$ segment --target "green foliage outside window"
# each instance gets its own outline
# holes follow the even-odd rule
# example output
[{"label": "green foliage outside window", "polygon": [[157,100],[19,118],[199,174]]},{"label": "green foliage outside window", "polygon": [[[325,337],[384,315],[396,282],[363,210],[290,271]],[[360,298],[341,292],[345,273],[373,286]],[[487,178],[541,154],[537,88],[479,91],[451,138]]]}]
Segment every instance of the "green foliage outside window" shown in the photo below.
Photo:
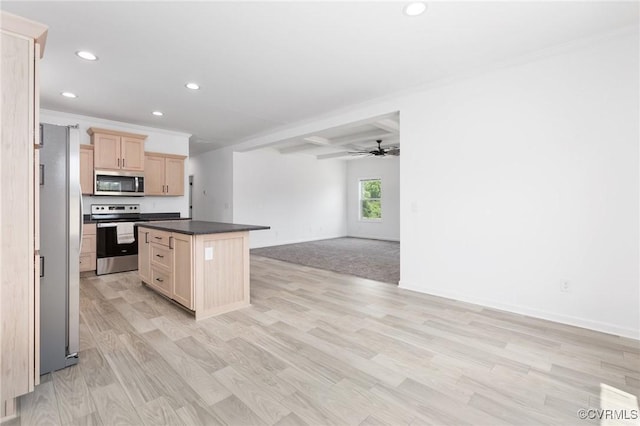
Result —
[{"label": "green foliage outside window", "polygon": [[361,210],[360,215],[361,219],[381,219],[382,216],[381,211],[381,179],[372,179],[370,180],[364,180],[360,181],[360,192]]}]

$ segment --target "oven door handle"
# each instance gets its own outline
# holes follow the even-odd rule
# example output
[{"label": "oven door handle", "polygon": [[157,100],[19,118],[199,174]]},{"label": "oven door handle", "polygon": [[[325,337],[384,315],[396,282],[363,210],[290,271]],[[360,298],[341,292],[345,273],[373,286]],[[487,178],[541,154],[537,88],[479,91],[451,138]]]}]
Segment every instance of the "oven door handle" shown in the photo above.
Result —
[{"label": "oven door handle", "polygon": [[99,223],[97,224],[97,228],[108,228],[115,227],[119,224],[126,223],[128,222],[111,222],[109,223]]}]

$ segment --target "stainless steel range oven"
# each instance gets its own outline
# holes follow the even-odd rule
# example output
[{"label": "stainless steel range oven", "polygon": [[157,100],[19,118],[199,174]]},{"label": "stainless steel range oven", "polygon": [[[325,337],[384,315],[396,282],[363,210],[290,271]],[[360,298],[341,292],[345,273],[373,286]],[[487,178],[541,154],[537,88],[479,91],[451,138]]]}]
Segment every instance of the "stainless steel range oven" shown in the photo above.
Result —
[{"label": "stainless steel range oven", "polygon": [[135,270],[137,269],[138,248],[136,223],[140,221],[139,204],[97,205],[93,204],[91,208],[91,219],[97,222],[97,234],[96,238],[97,250],[97,275]]}]

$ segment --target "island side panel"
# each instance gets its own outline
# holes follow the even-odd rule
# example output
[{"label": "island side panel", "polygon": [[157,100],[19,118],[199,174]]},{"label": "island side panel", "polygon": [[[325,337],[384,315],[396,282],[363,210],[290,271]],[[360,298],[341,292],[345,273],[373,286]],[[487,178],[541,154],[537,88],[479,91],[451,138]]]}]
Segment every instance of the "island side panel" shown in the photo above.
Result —
[{"label": "island side panel", "polygon": [[[250,302],[249,271],[249,231],[200,235],[195,235],[195,251],[194,255],[195,265],[195,305],[196,321],[244,307],[249,306]],[[206,258],[207,249],[213,250],[211,259]]]},{"label": "island side panel", "polygon": [[185,234],[172,233],[174,254],[173,261],[173,287],[172,292],[174,300],[191,310],[194,310],[193,295],[193,264],[194,260],[193,251],[193,237]]}]

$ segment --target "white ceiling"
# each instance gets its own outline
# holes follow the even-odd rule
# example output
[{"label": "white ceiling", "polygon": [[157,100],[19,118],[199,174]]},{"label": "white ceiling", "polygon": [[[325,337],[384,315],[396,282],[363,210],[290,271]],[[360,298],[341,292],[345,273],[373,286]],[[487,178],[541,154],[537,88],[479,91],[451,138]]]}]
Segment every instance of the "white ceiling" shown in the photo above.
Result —
[{"label": "white ceiling", "polygon": [[[409,18],[402,14],[403,2],[22,2],[2,1],[0,8],[49,25],[50,30],[41,72],[41,105],[46,108],[192,133],[191,154],[236,143],[258,134],[354,104],[433,82],[442,78],[592,34],[638,23],[638,2],[431,2],[425,15]],[[101,59],[94,63],[82,61],[73,54],[80,49],[92,50]],[[201,90],[194,92],[183,88],[187,81],[199,82]],[[80,96],[75,100],[60,97],[62,91],[72,91]],[[163,118],[150,115],[153,109],[165,112]]]}]

